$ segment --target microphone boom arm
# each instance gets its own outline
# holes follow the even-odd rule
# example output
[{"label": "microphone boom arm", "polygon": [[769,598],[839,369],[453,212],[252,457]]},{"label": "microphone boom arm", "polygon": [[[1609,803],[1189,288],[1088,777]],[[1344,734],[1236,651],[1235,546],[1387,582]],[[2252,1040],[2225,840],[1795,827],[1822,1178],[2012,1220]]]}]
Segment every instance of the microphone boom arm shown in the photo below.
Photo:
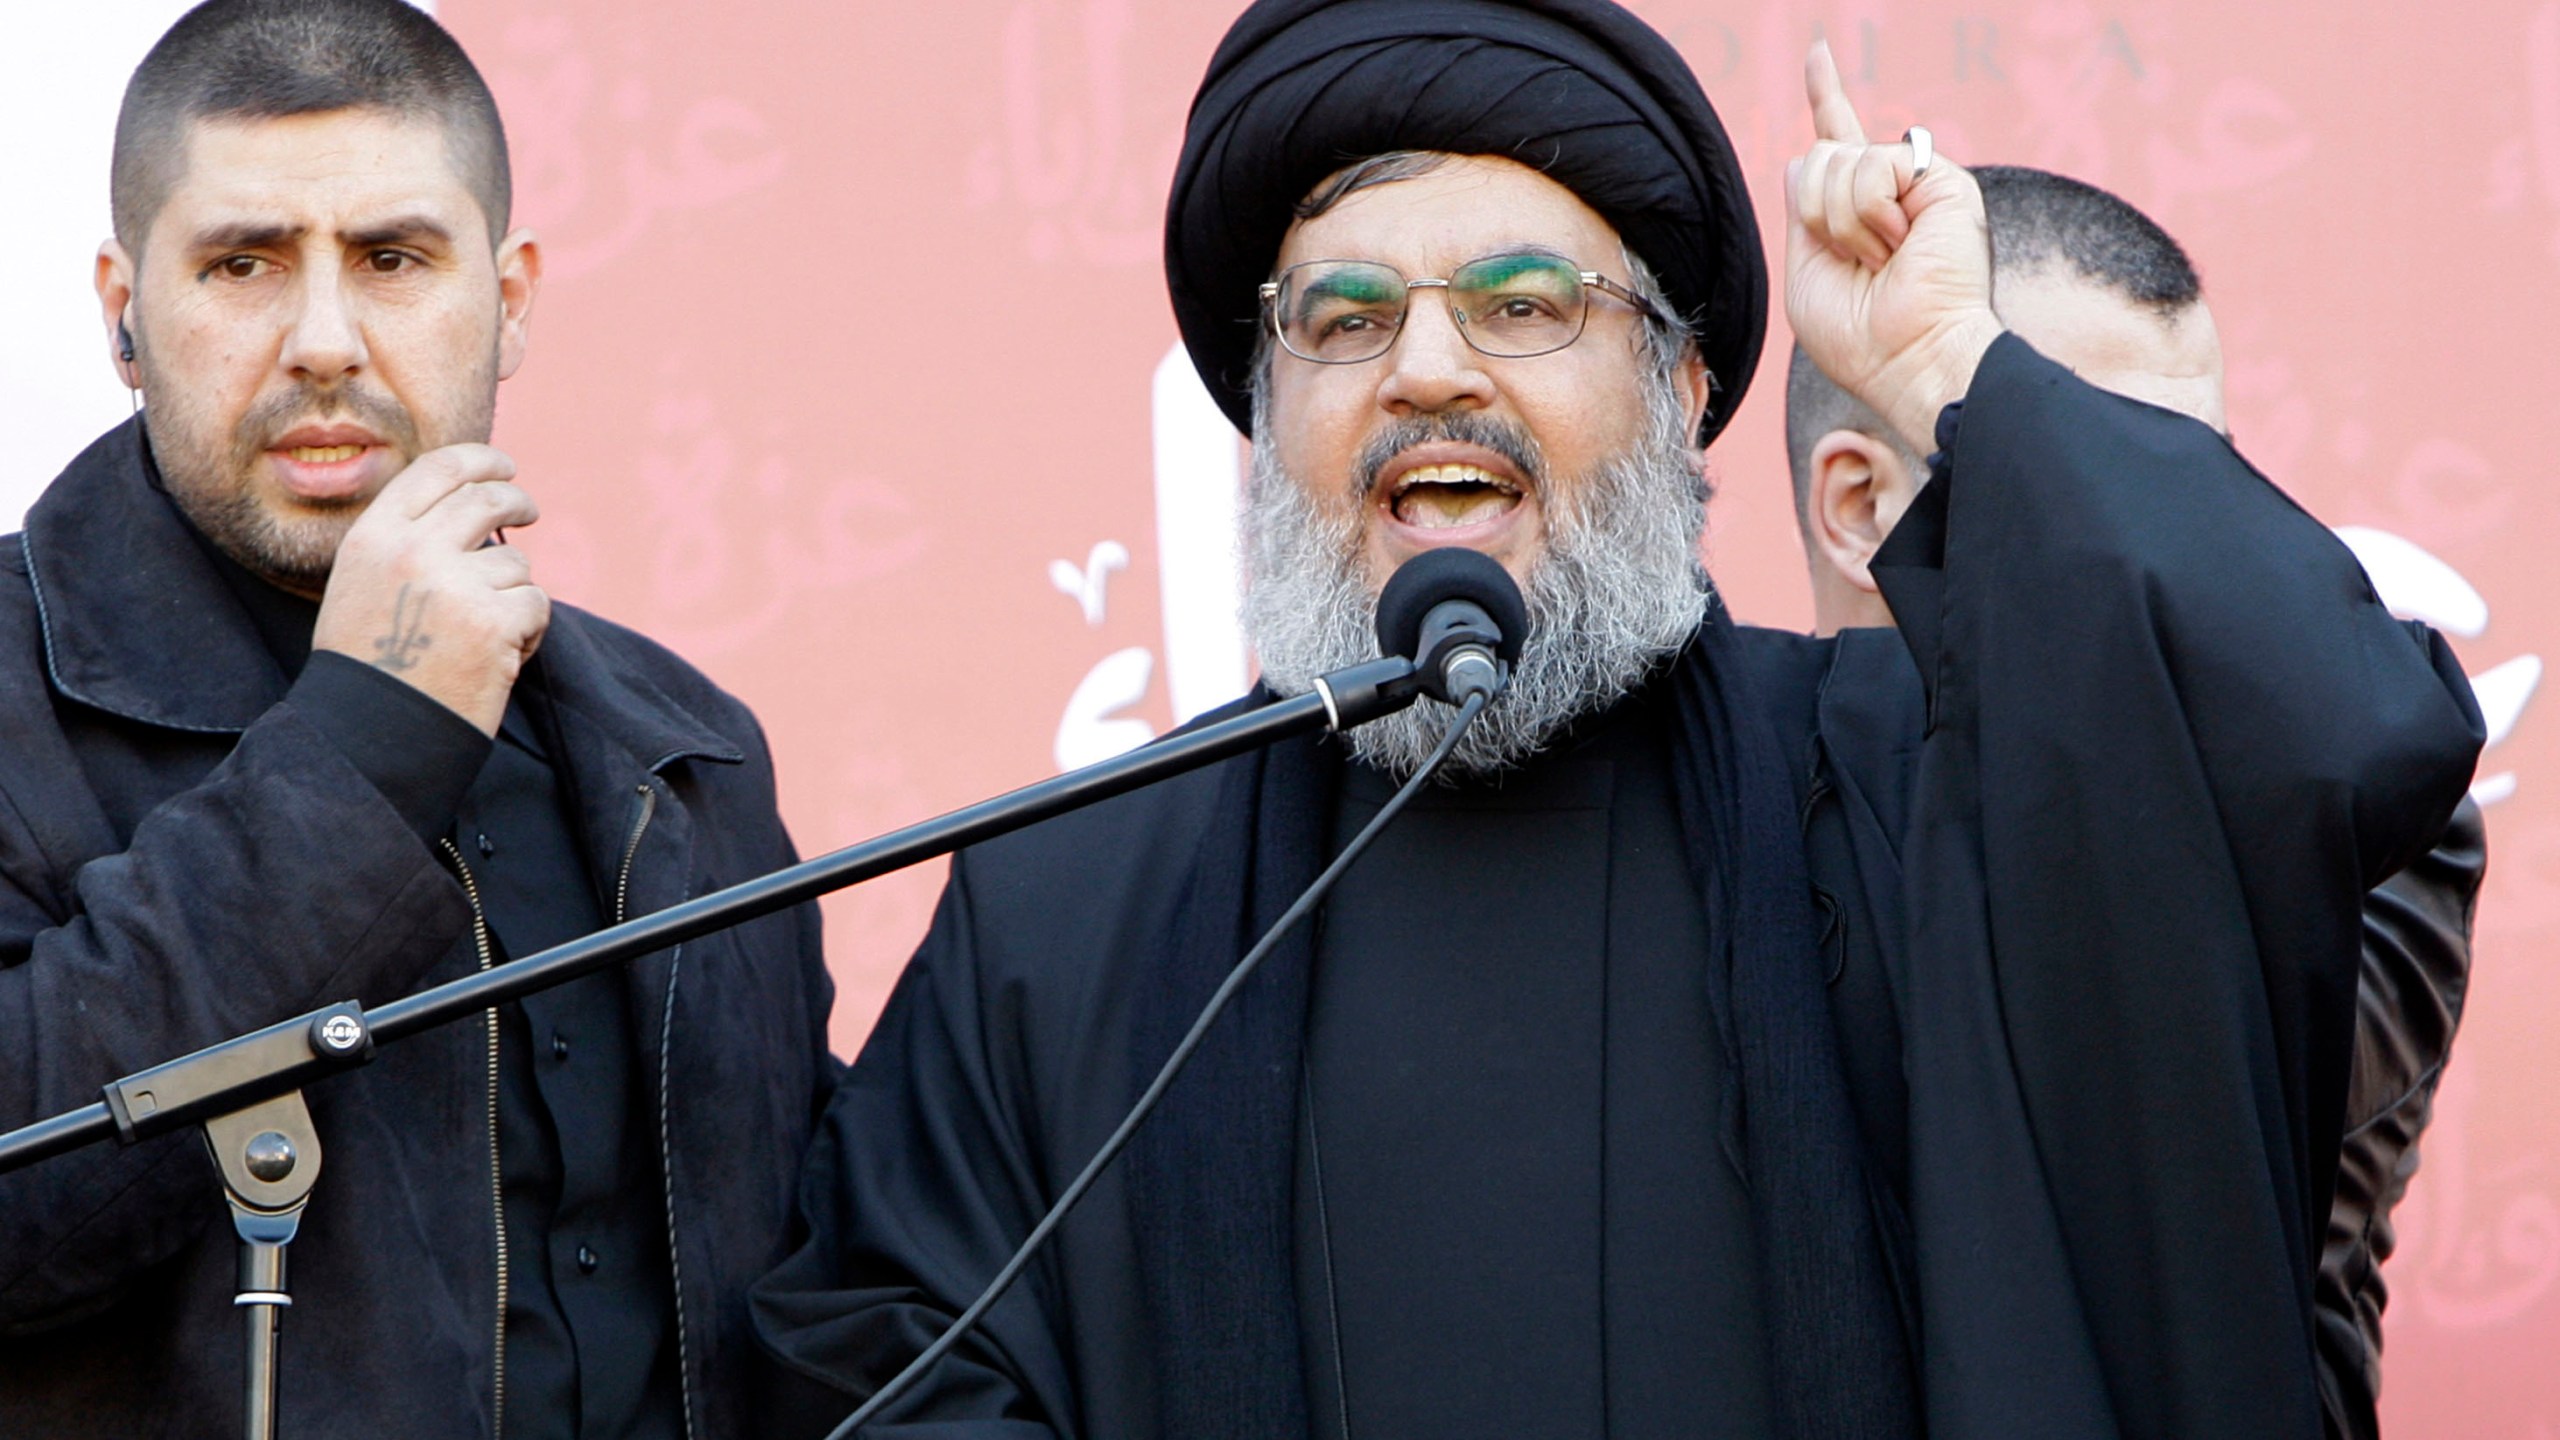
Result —
[{"label": "microphone boom arm", "polygon": [[[321,1144],[300,1090],[304,1084],[369,1062],[379,1046],[473,1016],[594,972],[1298,734],[1327,727],[1338,732],[1409,706],[1422,695],[1467,697],[1430,762],[1370,824],[1282,924],[1302,913],[1447,754],[1504,682],[1528,620],[1517,589],[1493,560],[1452,550],[1399,568],[1380,593],[1382,658],[1318,676],[1312,692],[1172,734],[1136,750],[723,889],[367,1011],[353,999],[333,1004],[113,1081],[98,1102],[0,1135],[0,1175],[115,1137],[128,1145],[184,1127],[198,1126],[219,1171],[241,1247],[239,1308],[247,1327],[243,1432],[248,1440],[274,1440],[277,1408],[277,1325],[287,1294],[285,1257],[322,1166]],[[1230,993],[1268,946],[1268,938],[1239,968],[1150,1092],[1158,1095]],[[1146,1113],[1142,1105],[1077,1184],[1078,1195]],[[1432,649],[1418,651],[1402,634],[1409,620],[1428,633]],[[1052,1227],[1074,1201],[1070,1194],[1045,1222]],[[902,1383],[910,1383],[938,1349],[926,1352]],[[1014,1273],[1010,1270],[980,1303],[989,1305]],[[946,1350],[967,1329],[964,1323],[938,1342]],[[1037,1234],[1014,1262],[1026,1262]]]},{"label": "microphone boom arm", "polygon": [[106,1099],[0,1135],[0,1174],[114,1137],[130,1144],[290,1091],[305,1082],[370,1061],[375,1048],[537,993],[613,964],[729,927],[1298,734],[1323,729],[1343,730],[1410,705],[1421,691],[1412,662],[1392,656],[1330,673],[1310,693],[1273,702],[1227,720],[1179,731],[1129,752],[723,889],[389,1003],[368,1013],[353,1001],[340,1002],[126,1077],[105,1086]]}]

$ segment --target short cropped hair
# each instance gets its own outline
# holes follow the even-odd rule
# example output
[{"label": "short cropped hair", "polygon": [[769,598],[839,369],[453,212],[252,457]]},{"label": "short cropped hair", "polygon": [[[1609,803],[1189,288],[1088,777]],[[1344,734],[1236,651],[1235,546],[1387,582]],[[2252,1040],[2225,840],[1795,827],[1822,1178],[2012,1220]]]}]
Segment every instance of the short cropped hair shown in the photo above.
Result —
[{"label": "short cropped hair", "polygon": [[511,203],[511,178],[503,127],[490,89],[453,38],[431,18],[404,0],[206,0],[177,21],[138,65],[123,96],[110,168],[114,235],[138,259],[156,216],[183,173],[189,126],[204,120],[255,120],[362,108],[441,122],[455,168],[484,211],[493,246],[505,234]]},{"label": "short cropped hair", "polygon": [[1981,190],[1989,222],[1995,279],[2000,272],[2021,273],[2060,261],[2086,278],[2166,317],[2195,304],[2202,292],[2199,278],[2183,248],[2156,223],[2120,197],[2076,179],[2026,167],[1986,165],[1973,172]]},{"label": "short cropped hair", "polygon": [[[2027,167],[1992,165],[1972,170],[1982,193],[1989,225],[1996,297],[1999,277],[2062,263],[2090,281],[2164,317],[2175,316],[2201,299],[2201,280],[2181,246],[2155,222],[2118,196],[2079,180]],[[1811,450],[1824,434],[1849,429],[1886,443],[1916,474],[1925,463],[1881,417],[1828,379],[1799,347],[1791,357],[1787,393],[1787,444],[1799,525],[1811,490]]]}]

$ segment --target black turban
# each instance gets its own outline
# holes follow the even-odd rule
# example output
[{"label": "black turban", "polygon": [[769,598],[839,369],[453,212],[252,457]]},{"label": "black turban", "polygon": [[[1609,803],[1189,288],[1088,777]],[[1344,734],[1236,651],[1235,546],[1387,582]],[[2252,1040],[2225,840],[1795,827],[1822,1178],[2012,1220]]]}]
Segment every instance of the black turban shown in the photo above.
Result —
[{"label": "black turban", "polygon": [[1226,34],[1194,101],[1168,208],[1165,259],[1176,321],[1202,379],[1238,428],[1251,432],[1250,388],[1261,282],[1269,279],[1296,204],[1327,176],[1360,159],[1401,149],[1507,157],[1548,174],[1605,217],[1659,278],[1675,309],[1695,326],[1717,389],[1700,439],[1713,439],[1744,394],[1761,353],[1768,279],[1748,194],[1729,140],[1690,67],[1660,35],[1611,0],[1258,0]]}]

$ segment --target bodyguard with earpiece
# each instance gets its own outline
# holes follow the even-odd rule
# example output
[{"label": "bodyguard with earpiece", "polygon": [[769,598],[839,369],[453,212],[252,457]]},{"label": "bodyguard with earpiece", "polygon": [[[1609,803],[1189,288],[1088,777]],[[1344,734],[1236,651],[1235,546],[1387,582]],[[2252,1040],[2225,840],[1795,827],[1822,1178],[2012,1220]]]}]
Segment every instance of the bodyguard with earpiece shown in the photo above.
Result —
[{"label": "bodyguard with earpiece", "polygon": [[[501,528],[534,523],[539,482],[490,444],[496,387],[522,363],[542,250],[510,223],[506,138],[488,89],[446,32],[404,0],[214,0],[180,19],[135,71],[121,109],[111,176],[115,231],[96,268],[104,334],[140,411],[70,461],[0,550],[0,1129],[92,1101],[116,1077],[343,999],[380,1004],[774,868],[791,858],[755,720],[686,663],[640,636],[550,600]],[[242,1317],[281,1311],[280,1433],[443,1439],[737,1435],[746,1393],[744,1288],[779,1253],[796,1159],[832,1073],[816,908],[805,906],[491,1011],[307,1092],[316,1137],[243,1136],[270,1181],[326,1166],[295,1211],[231,1210],[203,1138],[185,1133],[0,1175],[0,1435],[67,1437],[240,1433]],[[239,1239],[291,1235],[291,1268],[242,1274]]]}]

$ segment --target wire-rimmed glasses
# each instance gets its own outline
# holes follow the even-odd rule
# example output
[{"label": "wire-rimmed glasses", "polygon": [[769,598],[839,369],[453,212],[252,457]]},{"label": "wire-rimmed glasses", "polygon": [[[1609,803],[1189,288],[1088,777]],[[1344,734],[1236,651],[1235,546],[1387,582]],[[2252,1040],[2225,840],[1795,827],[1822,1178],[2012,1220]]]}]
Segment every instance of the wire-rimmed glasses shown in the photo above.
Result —
[{"label": "wire-rimmed glasses", "polygon": [[1580,336],[1589,318],[1588,290],[1597,289],[1633,307],[1651,321],[1664,319],[1653,304],[1618,282],[1549,252],[1500,253],[1471,261],[1443,277],[1409,278],[1392,266],[1373,261],[1322,259],[1293,264],[1259,289],[1274,334],[1290,354],[1318,364],[1352,364],[1376,358],[1392,348],[1407,317],[1412,289],[1442,288],[1461,336],[1478,352],[1498,358],[1526,358],[1566,348]]}]

